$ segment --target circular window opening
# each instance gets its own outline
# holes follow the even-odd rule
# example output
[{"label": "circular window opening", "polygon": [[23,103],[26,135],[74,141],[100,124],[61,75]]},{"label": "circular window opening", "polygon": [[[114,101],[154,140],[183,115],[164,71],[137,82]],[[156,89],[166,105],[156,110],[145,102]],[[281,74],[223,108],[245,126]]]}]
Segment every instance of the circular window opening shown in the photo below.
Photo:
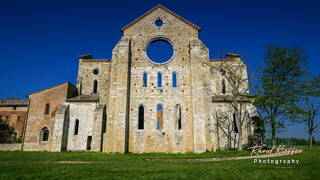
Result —
[{"label": "circular window opening", "polygon": [[163,25],[163,21],[159,19],[155,21],[155,25],[159,27]]},{"label": "circular window opening", "polygon": [[148,45],[147,50],[147,55],[150,60],[156,63],[163,63],[167,62],[172,58],[174,50],[173,51],[173,47],[168,41],[164,40],[155,40]]},{"label": "circular window opening", "polygon": [[98,75],[100,71],[99,70],[99,69],[94,69],[93,72],[93,74],[97,75],[97,73]]}]

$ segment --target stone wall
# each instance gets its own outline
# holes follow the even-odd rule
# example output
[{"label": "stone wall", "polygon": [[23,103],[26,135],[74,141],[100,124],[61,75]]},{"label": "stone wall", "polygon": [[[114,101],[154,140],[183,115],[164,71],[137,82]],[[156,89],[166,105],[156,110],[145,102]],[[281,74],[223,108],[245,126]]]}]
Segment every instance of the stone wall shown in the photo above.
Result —
[{"label": "stone wall", "polygon": [[[126,140],[126,134],[125,129],[129,128],[128,137],[129,141],[128,146],[128,151],[133,152],[188,152],[193,151],[193,137],[192,98],[190,65],[191,61],[189,51],[190,38],[198,39],[198,30],[188,24],[175,16],[160,8],[155,10],[132,25],[124,30],[122,38],[114,49],[111,67],[110,89],[110,99],[108,108],[108,124],[107,137],[110,141],[107,140],[105,144],[105,151],[117,151],[122,152],[125,145],[120,143]],[[174,51],[174,56],[168,63],[161,65],[151,62],[146,55],[146,45],[156,39],[165,39],[173,45]],[[176,115],[173,108],[178,104],[182,107],[182,115],[183,123],[181,130],[176,129]],[[157,112],[156,108],[158,104],[163,104],[163,129],[156,129]],[[145,122],[143,130],[138,130],[138,109],[140,105],[144,106]],[[176,71],[178,78],[178,87],[172,87],[172,73]],[[157,88],[157,76],[158,72],[162,72],[162,88]],[[148,82],[147,87],[143,87],[143,73],[148,73]],[[164,23],[162,27],[158,27],[153,23],[160,18]],[[126,81],[129,76],[130,84]],[[126,71],[129,63],[129,71]],[[130,88],[130,94],[126,93]],[[129,112],[127,107],[129,104]]]},{"label": "stone wall", "polygon": [[[97,107],[97,103],[96,102],[90,103],[81,103],[77,102],[79,103],[71,103],[69,104],[70,112],[70,120],[68,137],[68,141],[67,150],[70,151],[74,151],[87,150],[87,142],[88,136],[92,136],[92,142],[97,140],[97,139],[94,135],[93,137],[94,131],[98,131],[98,129],[94,129],[95,111]],[[79,122],[78,130],[78,134],[75,134],[75,123],[77,119]],[[100,133],[100,138],[101,136],[101,131]],[[92,148],[92,144],[91,142],[91,146]]]},{"label": "stone wall", "polygon": [[94,85],[94,81],[96,80],[98,85],[97,88],[97,93],[99,96],[99,100],[104,103],[106,103],[108,99],[109,91],[110,71],[110,67],[111,61],[106,59],[98,59],[100,60],[92,59],[84,59],[80,57],[78,74],[77,87],[79,91],[79,94],[86,95],[94,94],[93,91]]},{"label": "stone wall", "polygon": [[69,128],[70,118],[69,111],[70,113],[69,105],[67,104],[61,104],[59,107],[55,117],[51,145],[51,151],[59,152],[61,151],[65,151],[67,150],[68,140]]},{"label": "stone wall", "polygon": [[131,81],[129,79],[131,74],[129,66],[131,61],[130,50],[130,39],[123,37],[121,39],[113,50],[110,75],[110,88],[109,99],[107,107],[107,131],[105,136],[104,147],[104,151],[109,152],[128,152],[128,137],[129,109],[130,91],[129,93],[130,85]]},{"label": "stone wall", "polygon": [[[230,141],[228,137],[231,137],[231,146],[232,148],[236,148],[234,145],[234,141],[238,139],[238,135],[235,131],[235,127],[233,113],[233,109],[231,104],[227,102],[216,102],[212,108],[211,114],[213,114],[213,121],[209,122],[211,124],[213,131],[209,133],[214,137],[215,145],[216,143],[217,148],[222,148],[220,149],[228,148],[228,141]],[[254,114],[254,112],[249,112],[252,105],[248,103],[243,103],[242,106],[243,119],[240,120],[243,122],[242,127],[241,125],[242,131],[242,145],[245,145],[249,143],[248,138],[253,135],[253,127],[252,123],[251,118]],[[248,113],[250,114],[245,114]],[[236,127],[239,128],[241,127]]]},{"label": "stone wall", "polygon": [[206,131],[208,127],[207,122],[209,118],[209,113],[210,105],[212,105],[210,100],[211,96],[212,87],[210,83],[211,76],[210,71],[210,67],[207,65],[209,57],[209,51],[205,45],[198,39],[194,39],[190,41],[191,68],[192,82],[191,82],[193,110],[193,124],[194,146],[194,152],[200,153],[209,150],[215,149],[215,147],[207,147],[206,136]]},{"label": "stone wall", "polygon": [[21,149],[22,144],[0,144],[0,151],[20,151]]}]

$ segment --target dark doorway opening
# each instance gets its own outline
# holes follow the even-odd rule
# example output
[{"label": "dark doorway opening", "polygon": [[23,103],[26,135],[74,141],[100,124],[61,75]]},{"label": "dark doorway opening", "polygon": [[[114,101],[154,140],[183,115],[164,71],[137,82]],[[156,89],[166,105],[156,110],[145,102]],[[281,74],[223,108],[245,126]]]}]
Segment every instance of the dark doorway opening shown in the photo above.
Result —
[{"label": "dark doorway opening", "polygon": [[91,148],[92,136],[88,136],[87,141],[87,148],[85,149],[90,150],[91,150]]}]

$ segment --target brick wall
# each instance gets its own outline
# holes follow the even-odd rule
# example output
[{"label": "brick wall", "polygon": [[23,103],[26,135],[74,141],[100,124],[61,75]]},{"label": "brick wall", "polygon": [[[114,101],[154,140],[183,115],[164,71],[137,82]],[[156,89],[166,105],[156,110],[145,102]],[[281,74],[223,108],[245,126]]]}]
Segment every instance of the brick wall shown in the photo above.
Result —
[{"label": "brick wall", "polygon": [[[25,142],[24,150],[50,150],[51,146],[52,134],[53,130],[53,126],[56,113],[60,105],[65,102],[65,98],[77,95],[77,91],[76,87],[69,83],[65,83],[30,95],[29,94],[30,103],[29,108],[28,121],[27,119]],[[41,130],[46,127],[49,131],[49,136],[48,141],[42,141],[41,136]],[[50,104],[50,114],[45,114],[45,110],[46,104]]]},{"label": "brick wall", "polygon": [[12,107],[7,106],[5,107],[0,107],[0,119],[6,120],[9,125],[9,126],[13,127],[18,137],[19,137],[23,136],[24,130],[24,121],[26,116],[27,108],[28,107],[16,107],[15,109]]}]

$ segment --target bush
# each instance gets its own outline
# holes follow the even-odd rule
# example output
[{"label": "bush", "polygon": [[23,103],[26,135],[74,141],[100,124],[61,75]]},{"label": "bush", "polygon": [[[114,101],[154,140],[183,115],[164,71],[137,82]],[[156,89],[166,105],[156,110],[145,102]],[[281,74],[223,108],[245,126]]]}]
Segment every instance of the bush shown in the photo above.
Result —
[{"label": "bush", "polygon": [[9,126],[4,120],[0,119],[0,143],[12,143],[14,142],[16,138],[16,134],[13,127]]}]

